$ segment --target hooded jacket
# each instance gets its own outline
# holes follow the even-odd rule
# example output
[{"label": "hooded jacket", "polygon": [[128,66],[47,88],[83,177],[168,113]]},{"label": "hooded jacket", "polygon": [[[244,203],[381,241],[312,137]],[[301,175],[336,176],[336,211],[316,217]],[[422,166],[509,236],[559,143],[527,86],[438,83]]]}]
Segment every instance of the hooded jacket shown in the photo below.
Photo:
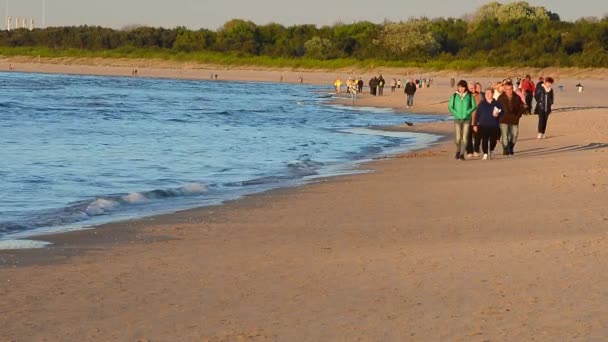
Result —
[{"label": "hooded jacket", "polygon": [[470,120],[472,112],[476,109],[476,105],[475,98],[468,91],[464,93],[464,96],[461,96],[459,92],[454,93],[450,99],[448,107],[455,120]]}]

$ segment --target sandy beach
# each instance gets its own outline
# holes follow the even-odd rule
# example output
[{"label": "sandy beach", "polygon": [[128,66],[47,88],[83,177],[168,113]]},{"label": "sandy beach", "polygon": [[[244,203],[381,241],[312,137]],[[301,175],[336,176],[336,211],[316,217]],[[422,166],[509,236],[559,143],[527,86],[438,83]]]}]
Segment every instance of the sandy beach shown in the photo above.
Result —
[{"label": "sandy beach", "polygon": [[[379,160],[360,166],[375,172],[328,179],[298,188],[276,190],[216,206],[102,226],[96,229],[43,237],[55,245],[41,250],[0,251],[0,340],[15,341],[432,341],[602,341],[608,336],[608,210],[608,101],[603,97],[608,87],[599,75],[583,79],[585,92],[578,94],[573,86],[581,80],[577,76],[563,77],[557,82],[567,89],[556,93],[555,111],[550,117],[547,140],[536,140],[537,116],[524,116],[514,158],[499,156],[493,161],[453,161],[452,123],[446,122],[389,128],[446,134],[447,139],[427,149]],[[447,114],[447,100],[452,91],[443,75],[435,86],[417,93],[413,112],[420,114]],[[102,74],[108,66],[70,66],[21,62],[21,71]],[[361,96],[356,105],[404,109],[403,88],[393,95],[388,88],[383,97]],[[276,81],[284,72],[259,70],[222,72],[222,79]],[[167,73],[150,77],[209,78],[210,71],[158,69]],[[303,76],[307,82],[322,84],[336,77],[334,72],[309,73]],[[115,66],[127,72],[132,66]],[[475,77],[484,83],[490,78]],[[346,97],[338,102],[351,103]]]}]

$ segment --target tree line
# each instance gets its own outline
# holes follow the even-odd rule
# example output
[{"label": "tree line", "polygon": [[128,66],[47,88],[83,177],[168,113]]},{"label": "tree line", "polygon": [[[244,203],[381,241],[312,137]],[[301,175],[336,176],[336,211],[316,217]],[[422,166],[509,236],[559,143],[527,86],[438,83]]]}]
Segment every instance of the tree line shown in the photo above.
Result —
[{"label": "tree line", "polygon": [[297,25],[287,27],[276,23],[257,25],[253,22],[239,19],[230,20],[217,30],[177,28],[130,27],[119,30],[94,26],[52,27],[30,31],[24,29],[0,32],[0,47],[34,47],[60,50],[69,49],[96,51],[139,49],[171,51],[185,53],[206,52],[223,53],[238,56],[264,56],[272,58],[303,58],[319,60],[350,58],[359,60],[402,61],[426,62],[436,60],[480,60],[488,65],[545,67],[549,66],[576,67],[608,67],[608,17],[580,19],[574,22],[562,21],[559,16],[543,7],[532,6],[525,2],[501,3],[493,2],[479,8],[475,13],[461,18],[413,18],[399,22],[374,23],[365,21],[348,24],[339,23],[331,26]]}]

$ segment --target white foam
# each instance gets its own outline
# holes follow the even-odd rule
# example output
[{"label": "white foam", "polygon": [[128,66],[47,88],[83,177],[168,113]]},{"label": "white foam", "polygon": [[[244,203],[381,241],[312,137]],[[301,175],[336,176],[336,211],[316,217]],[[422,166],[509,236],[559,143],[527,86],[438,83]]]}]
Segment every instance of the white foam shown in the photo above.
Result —
[{"label": "white foam", "polygon": [[139,193],[135,192],[128,195],[122,196],[122,199],[126,202],[132,204],[134,204],[144,202],[148,199],[143,195]]},{"label": "white foam", "polygon": [[351,106],[340,104],[330,104],[332,105],[328,105],[328,107],[332,107],[336,109],[341,109],[341,110],[345,109],[353,111],[366,112],[384,114],[394,114],[397,112],[393,109],[389,108],[378,107],[356,106]]},{"label": "white foam", "polygon": [[206,186],[198,183],[192,183],[184,186],[179,189],[185,194],[198,194],[207,192],[207,190]]},{"label": "white foam", "polygon": [[90,216],[96,216],[104,214],[105,212],[113,210],[118,204],[117,202],[100,198],[98,198],[86,207],[85,212]]},{"label": "white foam", "polygon": [[44,248],[52,243],[44,241],[28,240],[5,240],[0,242],[0,250],[6,250],[29,249],[33,249]]}]

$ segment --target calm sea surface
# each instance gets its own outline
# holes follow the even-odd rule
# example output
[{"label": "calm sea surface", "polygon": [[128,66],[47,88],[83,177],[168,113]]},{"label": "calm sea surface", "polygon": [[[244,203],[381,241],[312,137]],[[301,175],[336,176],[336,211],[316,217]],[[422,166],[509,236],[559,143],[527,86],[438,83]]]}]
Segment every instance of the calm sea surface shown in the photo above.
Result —
[{"label": "calm sea surface", "polygon": [[356,163],[378,155],[424,147],[439,137],[423,134],[381,132],[368,127],[443,119],[438,117],[404,115],[385,110],[366,108],[359,109],[327,105],[328,89],[323,87],[281,84],[204,81],[9,73],[0,73],[0,240],[7,240],[43,232],[71,229],[104,222],[220,203],[225,200],[278,187],[293,186],[324,176],[351,172]]}]

